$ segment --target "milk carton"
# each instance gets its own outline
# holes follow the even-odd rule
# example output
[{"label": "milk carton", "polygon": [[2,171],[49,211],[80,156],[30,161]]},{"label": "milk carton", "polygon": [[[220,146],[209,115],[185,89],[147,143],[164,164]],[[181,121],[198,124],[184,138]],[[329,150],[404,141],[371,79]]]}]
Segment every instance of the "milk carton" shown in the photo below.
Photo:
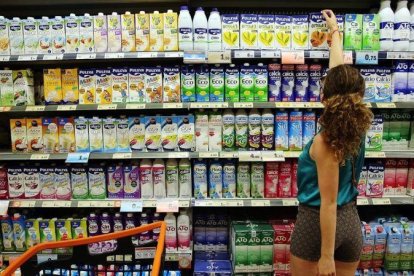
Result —
[{"label": "milk carton", "polygon": [[178,17],[176,12],[172,12],[172,10],[168,10],[167,13],[164,13],[164,50],[167,51],[177,51],[178,49]]},{"label": "milk carton", "polygon": [[272,226],[265,224],[261,225],[259,225],[260,229],[260,261],[259,268],[261,272],[272,272],[273,270],[273,258],[274,236],[274,232]]},{"label": "milk carton", "polygon": [[385,163],[384,178],[384,195],[394,195],[396,190],[396,174],[397,160],[395,159],[387,159]]},{"label": "milk carton", "polygon": [[241,225],[237,224],[233,226],[231,231],[232,244],[231,249],[232,247],[232,254],[231,252],[233,267],[233,271],[236,273],[246,272],[249,271],[248,258],[249,253],[248,252],[248,241],[250,237],[250,229],[245,225]]},{"label": "milk carton", "polygon": [[146,116],[145,119],[145,139],[144,141],[147,151],[161,151],[162,147],[161,146],[161,120],[162,120],[160,116]]},{"label": "milk carton", "polygon": [[223,118],[221,112],[214,112],[214,111],[209,114],[209,120],[208,118],[209,124],[209,132],[208,130],[209,136],[209,151],[221,151],[222,149],[222,134]]},{"label": "milk carton", "polygon": [[236,196],[236,165],[234,161],[232,160],[228,160],[223,163],[223,197],[226,198],[235,198]]},{"label": "milk carton", "polygon": [[180,68],[177,66],[173,67],[164,67],[163,70],[163,102],[180,102],[181,100],[180,76]]},{"label": "milk carton", "polygon": [[215,199],[224,197],[223,196],[222,190],[223,188],[223,167],[221,163],[218,159],[217,159],[210,161],[209,172],[209,197]]},{"label": "milk carton", "polygon": [[14,105],[18,106],[25,105],[35,105],[34,92],[34,79],[33,72],[30,68],[25,70],[13,70],[13,77],[14,101]]},{"label": "milk carton", "polygon": [[136,49],[136,44],[135,46],[136,41],[135,28],[135,18],[134,14],[130,14],[132,13],[128,11],[121,15],[121,26],[122,48],[122,52],[134,52]]},{"label": "milk carton", "polygon": [[42,131],[44,150],[45,153],[55,153],[59,152],[59,134],[58,123],[57,118],[42,118]]},{"label": "milk carton", "polygon": [[240,17],[240,29],[241,39],[240,43],[241,49],[252,49],[257,48],[258,34],[258,18],[257,14],[241,14]]},{"label": "milk carton", "polygon": [[2,106],[14,106],[14,100],[13,79],[13,75],[12,70],[0,70],[0,76],[2,84],[1,83],[0,90],[1,95],[0,97],[1,101],[0,102]]},{"label": "milk carton", "polygon": [[376,87],[375,102],[390,102],[392,98],[393,93],[391,85],[392,81],[391,74],[391,69],[389,68],[376,68]]},{"label": "milk carton", "polygon": [[384,259],[385,253],[386,242],[387,238],[387,234],[383,225],[375,224],[370,224],[372,229],[375,234],[374,239],[374,248],[372,260],[372,266],[375,267],[382,267]]},{"label": "milk carton", "polygon": [[108,198],[114,198],[118,199],[124,197],[124,175],[122,166],[109,166],[107,169],[107,182]]},{"label": "milk carton", "polygon": [[74,68],[76,69],[62,69],[61,73],[62,93],[62,99],[64,104],[77,104],[79,101],[79,90],[78,73],[78,69]]},{"label": "milk carton", "polygon": [[291,102],[295,101],[294,87],[295,81],[294,65],[282,65],[281,78],[281,86],[282,96],[281,98],[283,102]]},{"label": "milk carton", "polygon": [[145,76],[146,98],[146,102],[149,103],[161,103],[163,99],[163,97],[162,68],[156,67],[152,67],[154,68],[145,68]]},{"label": "milk carton", "polygon": [[59,118],[58,121],[59,143],[59,152],[62,153],[66,153],[75,152],[76,148],[75,143],[75,128],[74,119],[72,118]]},{"label": "milk carton", "polygon": [[318,13],[310,13],[309,16],[309,20],[310,48],[313,49],[328,49],[328,45],[327,41],[328,35],[328,28],[321,12]]},{"label": "milk carton", "polygon": [[196,87],[195,85],[196,93],[196,101],[199,102],[208,102],[210,101],[209,96],[210,89],[209,71],[208,66],[204,65],[199,65],[201,66],[196,67],[195,73]]},{"label": "milk carton", "polygon": [[359,71],[364,79],[365,83],[365,88],[364,101],[367,102],[375,102],[376,88],[376,79],[377,77],[375,68],[363,68]]},{"label": "milk carton", "polygon": [[180,116],[178,122],[178,143],[179,151],[194,151],[195,149],[195,134],[194,117],[191,113],[187,116]]},{"label": "milk carton", "polygon": [[72,198],[75,199],[88,199],[89,194],[88,192],[89,188],[88,185],[88,180],[87,169],[84,165],[80,167],[71,167],[70,170],[70,177],[72,192]]},{"label": "milk carton", "polygon": [[52,167],[40,167],[39,170],[39,181],[41,185],[40,198],[41,199],[56,199],[56,188],[54,180],[54,168]]},{"label": "milk carton", "polygon": [[96,92],[95,70],[93,69],[79,69],[79,104],[94,104],[96,101],[96,95],[95,90]]},{"label": "milk carton", "polygon": [[254,91],[253,100],[256,102],[267,102],[268,98],[268,75],[267,66],[266,66],[261,63],[259,63],[254,69]]},{"label": "milk carton", "polygon": [[309,100],[309,95],[308,91],[309,83],[309,73],[308,69],[309,69],[308,65],[304,64],[306,65],[296,65],[295,75],[294,96],[296,102],[308,102]]},{"label": "milk carton", "polygon": [[37,28],[38,23],[39,22],[32,17],[28,17],[27,19],[23,20],[23,26],[24,46],[24,53],[27,54],[32,54],[37,53],[38,47],[38,33],[37,35],[38,27]]},{"label": "milk carton", "polygon": [[93,40],[94,38],[95,50],[97,52],[106,52],[108,48],[108,31],[107,16],[102,13],[99,13],[93,17],[94,35]]},{"label": "milk carton", "polygon": [[195,102],[196,100],[196,96],[195,89],[196,85],[195,72],[194,67],[190,65],[183,65],[181,68],[181,88],[182,102]]},{"label": "milk carton", "polygon": [[42,122],[40,118],[27,118],[26,120],[27,134],[27,140],[28,152],[42,152],[43,150],[43,145],[42,126]]},{"label": "milk carton", "polygon": [[274,231],[274,252],[273,256],[274,260],[273,263],[274,269],[276,273],[287,273],[290,269],[290,245],[291,235],[293,231],[293,224],[283,222],[279,222],[272,226]]},{"label": "milk carton", "polygon": [[122,41],[121,34],[121,17],[115,12],[111,13],[113,14],[107,15],[108,35],[108,52],[120,52],[121,50],[121,45]]},{"label": "milk carton", "polygon": [[195,217],[193,224],[194,224],[194,245],[195,255],[196,253],[197,255],[198,251],[203,251],[205,250],[206,238],[206,231],[205,227],[206,223],[205,216],[201,214],[196,214]]},{"label": "milk carton", "polygon": [[24,54],[24,45],[23,26],[23,22],[20,18],[16,17],[13,17],[13,19],[9,21],[9,28],[10,48],[10,53],[11,55],[15,55]]},{"label": "milk carton", "polygon": [[111,69],[112,79],[112,102],[115,103],[123,103],[127,102],[129,96],[128,95],[128,69],[126,68],[113,68]]},{"label": "milk carton", "polygon": [[378,14],[364,14],[363,17],[362,22],[363,20],[362,27],[362,49],[365,50],[380,50],[380,18]]},{"label": "milk carton", "polygon": [[136,34],[136,51],[149,51],[150,47],[150,21],[149,14],[147,14],[143,11],[140,11],[140,13],[135,14]]},{"label": "milk carton", "polygon": [[[9,195],[8,187],[7,174],[7,168],[4,166],[0,166],[0,199],[8,199]],[[1,238],[0,241],[1,243]]]},{"label": "milk carton", "polygon": [[15,152],[26,152],[28,147],[27,142],[27,130],[26,121],[25,119],[19,120],[21,119],[10,119],[11,142],[12,146],[12,151]]},{"label": "milk carton", "polygon": [[309,102],[319,102],[320,100],[320,80],[322,76],[322,66],[319,64],[313,64],[309,66],[309,84],[308,88]]},{"label": "milk carton", "polygon": [[106,197],[106,183],[105,172],[103,166],[90,166],[88,169],[88,176],[89,194],[89,198],[94,199],[105,199]]},{"label": "milk carton", "polygon": [[233,112],[229,110],[226,110],[223,115],[223,144],[224,150],[234,150],[235,146],[235,116]]},{"label": "milk carton", "polygon": [[38,19],[38,28],[37,32],[38,36],[38,48],[37,52],[43,54],[47,54],[52,52],[51,30],[51,21],[48,17],[44,16],[40,19]]},{"label": "milk carton", "polygon": [[117,150],[117,130],[116,119],[112,118],[104,118],[103,121],[103,151],[106,152],[116,152]]},{"label": "milk carton", "polygon": [[1,217],[0,218],[0,222],[2,233],[2,242],[5,251],[14,251],[15,249],[14,238],[13,225],[10,217],[7,214]]},{"label": "milk carton", "polygon": [[369,164],[368,167],[368,180],[366,194],[367,197],[382,197],[383,193],[384,179],[384,166],[382,162],[378,161],[379,162],[374,162]]},{"label": "milk carton", "polygon": [[55,68],[57,69],[43,69],[43,77],[44,93],[45,103],[48,104],[60,104],[62,100],[62,89],[61,76],[61,72],[60,68]]},{"label": "milk carton", "polygon": [[249,114],[248,121],[248,131],[249,135],[248,136],[249,146],[250,150],[260,150],[261,148],[261,126],[262,120],[261,115],[258,111],[257,109],[252,109]]},{"label": "milk carton", "polygon": [[407,95],[408,77],[408,62],[404,61],[395,61],[392,70],[392,82],[393,92],[392,101],[395,102],[400,102],[405,101],[407,100],[406,93]]},{"label": "milk carton", "polygon": [[61,53],[65,53],[66,42],[65,38],[66,34],[65,35],[66,31],[64,19],[60,16],[56,16],[55,18],[51,19],[51,35],[52,53],[61,54]]},{"label": "milk carton", "polygon": [[96,92],[96,103],[99,104],[108,104],[112,103],[112,91],[113,87],[112,82],[112,74],[111,69],[97,69],[95,70]]},{"label": "milk carton", "polygon": [[70,14],[70,15],[65,17],[66,39],[66,52],[69,53],[75,53],[79,52],[80,36],[80,17],[79,17],[74,14]]},{"label": "milk carton", "polygon": [[[56,241],[60,241],[71,240],[72,238],[71,223],[71,219],[57,219],[55,221],[56,237]],[[70,253],[73,249],[65,247],[67,248],[58,248],[57,247],[56,252],[60,254],[66,254]]]},{"label": "milk carton", "polygon": [[303,138],[302,140],[303,148],[308,144],[315,135],[316,131],[316,116],[315,112],[309,112],[304,112],[303,117],[303,131],[302,129]]},{"label": "milk carton", "polygon": [[367,166],[364,165],[362,168],[358,184],[357,186],[359,197],[365,197],[366,193],[366,189],[368,178]]},{"label": "milk carton", "polygon": [[230,64],[230,65],[226,67],[225,72],[225,102],[238,102],[240,99],[240,86],[239,71],[237,67],[233,64]]},{"label": "milk carton", "polygon": [[250,64],[246,63],[241,67],[240,72],[240,101],[243,102],[253,102],[254,98],[254,89],[255,79],[254,66],[250,66]]},{"label": "milk carton", "polygon": [[139,168],[140,167],[135,164],[134,164],[130,166],[124,166],[124,179],[125,183],[124,188],[124,198],[140,198],[140,193],[139,172]]},{"label": "milk carton", "polygon": [[358,50],[362,49],[362,14],[346,14],[344,20],[345,18],[344,29],[344,49],[347,50]]},{"label": "milk carton", "polygon": [[384,267],[388,270],[398,270],[399,268],[401,252],[401,247],[402,237],[401,232],[397,227],[393,226],[388,226],[387,228],[386,226],[387,234],[388,234],[387,241],[385,259]]},{"label": "milk carton", "polygon": [[88,230],[87,223],[87,219],[85,218],[81,218],[83,219],[75,219],[71,220],[71,224],[72,238],[74,239],[87,238],[88,236],[87,228]]},{"label": "milk carton", "polygon": [[39,177],[39,171],[37,167],[25,167],[24,169],[23,167],[24,178],[24,182],[25,198],[28,199],[36,199],[40,198],[41,185]]},{"label": "milk carton", "polygon": [[221,66],[217,64],[210,68],[210,85],[209,89],[210,93],[210,101],[213,102],[222,102],[224,101],[225,93],[225,78],[224,67]]},{"label": "milk carton", "polygon": [[362,229],[363,239],[363,244],[360,261],[359,267],[363,269],[366,269],[372,266],[372,259],[373,257],[374,245],[375,229],[372,229],[370,225],[363,223]]},{"label": "milk carton", "polygon": [[129,102],[137,102],[141,103],[145,102],[145,95],[146,91],[145,82],[145,69],[143,68],[129,68],[129,73],[128,77],[129,85]]},{"label": "milk carton", "polygon": [[274,125],[275,127],[274,114],[269,110],[271,109],[264,109],[262,114],[261,121],[261,143],[264,151],[265,150],[272,150],[274,147]]},{"label": "milk carton", "polygon": [[278,194],[278,177],[279,163],[274,162],[270,163],[266,163],[265,174],[265,198],[277,198]]},{"label": "milk carton", "polygon": [[308,25],[309,20],[308,15],[293,15],[292,18],[292,49],[298,50],[301,49],[308,49],[309,47],[308,42],[309,44],[309,23]]},{"label": "milk carton", "polygon": [[270,102],[276,102],[281,101],[281,74],[280,69],[281,71],[281,65],[279,64],[269,64],[268,67],[268,81],[269,89],[268,94],[269,92],[268,98]]},{"label": "milk carton", "polygon": [[40,243],[40,230],[39,223],[40,219],[29,219],[25,221],[25,228],[26,244],[28,248],[29,248],[36,245]]},{"label": "milk carton", "polygon": [[116,139],[117,151],[120,152],[128,152],[130,151],[129,128],[128,123],[128,119],[126,118],[120,118],[115,120],[116,132]]},{"label": "milk carton", "polygon": [[128,117],[129,133],[129,143],[131,150],[136,151],[142,151],[144,150],[145,142],[145,117],[130,117],[129,119]]},{"label": "milk carton", "polygon": [[88,128],[89,130],[88,123],[88,119],[87,119],[83,117],[78,117],[74,119],[75,125],[75,136],[76,152],[89,152],[89,133]]},{"label": "milk carton", "polygon": [[235,120],[236,140],[236,147],[240,150],[247,150],[247,149],[249,142],[249,128],[248,130],[249,119],[245,111],[243,110],[238,110],[236,114]]},{"label": "milk carton", "polygon": [[382,116],[377,114],[378,115],[375,115],[370,128],[367,133],[365,142],[365,146],[366,150],[381,151],[382,149],[382,143],[383,137],[382,137],[384,126],[384,124]]},{"label": "milk carton", "polygon": [[250,235],[248,241],[248,268],[250,272],[259,272],[260,270],[260,266],[259,268],[260,262],[260,232],[258,228],[260,226],[255,224],[253,225],[249,224],[248,227],[250,230]]},{"label": "milk carton", "polygon": [[12,218],[13,231],[14,239],[14,243],[16,251],[21,252],[26,251],[26,247],[25,226],[25,218],[18,213],[15,213]]},{"label": "milk carton", "polygon": [[56,186],[56,199],[61,200],[70,200],[72,196],[71,187],[70,177],[68,167],[56,167],[54,168],[55,172],[54,182]]},{"label": "milk carton", "polygon": [[89,135],[89,148],[90,152],[101,152],[103,149],[103,136],[102,123],[102,119],[97,117],[93,117],[93,118],[88,119]]},{"label": "milk carton", "polygon": [[164,116],[162,117],[161,128],[161,143],[163,151],[175,151],[177,150],[178,140],[178,117],[176,116]]},{"label": "milk carton", "polygon": [[256,162],[251,164],[251,196],[254,198],[264,198],[264,164],[262,163]]},{"label": "milk carton", "polygon": [[293,160],[292,163],[291,180],[291,197],[292,197],[296,198],[298,194],[297,176],[298,166],[298,160]]},{"label": "milk carton", "polygon": [[164,51],[164,15],[159,13],[158,11],[154,11],[154,12],[150,14],[150,51]]},{"label": "milk carton", "polygon": [[289,50],[291,49],[292,41],[292,20],[291,16],[283,15],[275,15],[275,45],[276,49]]},{"label": "milk carton", "polygon": [[411,268],[412,259],[413,251],[413,231],[407,223],[402,223],[401,234],[401,251],[399,269],[404,270],[410,270]]},{"label": "milk carton", "polygon": [[413,195],[414,193],[414,161],[412,160],[410,160],[409,169],[409,173],[407,183],[407,195]]},{"label": "milk carton", "polygon": [[8,191],[9,189],[9,199],[22,199],[25,197],[25,193],[24,176],[23,170],[21,167],[17,167],[9,166],[7,169]]},{"label": "milk carton", "polygon": [[398,195],[405,195],[407,191],[408,172],[409,162],[407,159],[399,159],[397,163],[396,174],[396,187],[395,194]]},{"label": "milk carton", "polygon": [[275,35],[274,22],[275,24],[275,16],[273,15],[269,15],[259,14],[258,17],[258,48],[263,49],[272,49],[274,45]]},{"label": "milk carton", "polygon": [[289,116],[288,112],[282,111],[278,111],[277,113],[276,111],[275,122],[275,149],[278,150],[282,150],[284,151],[289,150]]},{"label": "milk carton", "polygon": [[[406,95],[407,101],[411,102],[414,101],[414,78],[413,80],[414,74],[414,62],[410,62],[409,64],[408,75],[407,80],[408,78],[407,85],[407,92],[406,90],[407,97]],[[391,93],[393,92],[390,87],[389,89]],[[391,84],[391,81],[390,82]]]},{"label": "milk carton", "polygon": [[303,115],[301,111],[292,111],[289,116],[289,150],[302,150],[303,145],[302,141],[303,119],[302,117]]},{"label": "milk carton", "polygon": [[222,17],[222,30],[223,34],[222,43],[222,48],[223,50],[230,49],[239,49],[240,42],[239,39],[240,28],[239,21],[239,15],[237,14],[223,14]]},{"label": "milk carton", "polygon": [[196,145],[196,151],[209,151],[209,135],[207,135],[209,128],[208,114],[205,112],[196,112],[195,115],[195,125]]},{"label": "milk carton", "polygon": [[237,166],[237,189],[236,187],[237,193],[237,197],[240,198],[249,198],[250,196],[251,177],[250,174],[250,165],[247,163],[239,163]]},{"label": "milk carton", "polygon": [[292,172],[292,163],[290,162],[285,162],[280,164],[279,169],[278,193],[278,197],[286,198],[291,197],[292,191],[291,189],[292,185]]},{"label": "milk carton", "polygon": [[10,47],[9,28],[9,20],[1,16],[0,19],[0,55],[10,55]]}]

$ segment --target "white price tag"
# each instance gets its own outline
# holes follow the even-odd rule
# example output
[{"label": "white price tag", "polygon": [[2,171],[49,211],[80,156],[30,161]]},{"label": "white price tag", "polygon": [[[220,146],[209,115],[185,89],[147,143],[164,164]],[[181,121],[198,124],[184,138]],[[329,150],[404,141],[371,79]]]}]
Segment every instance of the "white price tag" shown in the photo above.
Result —
[{"label": "white price tag", "polygon": [[299,202],[295,199],[282,199],[282,205],[285,206],[298,206]]},{"label": "white price tag", "polygon": [[95,207],[92,201],[84,200],[80,201],[78,201],[78,206],[76,207],[82,208]]},{"label": "white price tag", "polygon": [[227,205],[227,206],[232,207],[243,207],[244,205],[244,204],[243,200],[228,200]]},{"label": "white price tag", "polygon": [[37,56],[39,55],[21,55],[18,57],[18,61],[33,61],[37,60]]},{"label": "white price tag", "polygon": [[378,63],[378,51],[356,51],[356,57],[355,64],[364,65],[377,65]]},{"label": "white price tag", "polygon": [[225,51],[209,51],[207,54],[207,62],[213,64],[227,64],[231,63],[231,51],[227,50],[223,50]]},{"label": "white price tag", "polygon": [[62,60],[63,58],[63,54],[47,54],[43,55],[43,60]]},{"label": "white price tag", "polygon": [[317,51],[309,51],[309,57],[315,59],[328,59],[329,57],[329,51],[315,50]]},{"label": "white price tag", "polygon": [[36,201],[34,200],[25,200],[18,202],[21,204],[19,204],[21,208],[30,208],[35,207],[36,203]]},{"label": "white price tag", "polygon": [[293,103],[291,102],[276,102],[275,105],[276,108],[291,108]]},{"label": "white price tag", "polygon": [[222,151],[224,152],[220,152],[220,158],[238,158],[239,156],[239,152],[228,152]]},{"label": "white price tag", "polygon": [[96,57],[96,53],[86,53],[82,54],[77,54],[76,59],[80,60],[83,59],[95,59]]},{"label": "white price tag", "polygon": [[145,109],[146,105],[144,103],[142,104],[135,104],[131,103],[133,104],[126,104],[126,109]]},{"label": "white price tag", "polygon": [[262,155],[260,151],[243,151],[239,152],[239,161],[244,161],[253,162],[262,161]]},{"label": "white price tag", "polygon": [[162,199],[157,201],[156,210],[156,212],[164,213],[168,213],[171,212],[175,213],[179,211],[179,202],[178,200],[168,199]]},{"label": "white price tag", "polygon": [[187,152],[172,152],[168,153],[168,158],[189,158],[189,153]]},{"label": "white price tag", "polygon": [[375,103],[378,109],[379,108],[387,108],[387,109],[389,108],[394,109],[396,108],[396,104],[395,103],[391,103],[392,102],[388,103]]},{"label": "white price tag", "polygon": [[386,58],[389,59],[405,59],[407,58],[406,53],[407,52],[387,52],[387,54]]},{"label": "white price tag", "polygon": [[302,50],[294,50],[290,51],[282,51],[281,54],[281,59],[282,64],[304,64],[305,62],[305,58],[304,51]]},{"label": "white price tag", "polygon": [[390,198],[372,198],[373,205],[391,205],[391,201]]},{"label": "white price tag", "polygon": [[219,152],[200,152],[199,154],[199,158],[219,158]]},{"label": "white price tag", "polygon": [[50,156],[50,154],[31,154],[30,159],[31,160],[48,160]]},{"label": "white price tag", "polygon": [[112,157],[112,159],[130,159],[132,158],[132,154],[131,152],[128,152],[124,153],[114,153]]},{"label": "white price tag", "polygon": [[304,104],[304,108],[323,108],[323,104],[319,102],[308,102],[306,103],[302,103]]},{"label": "white price tag", "polygon": [[372,108],[372,104],[370,102],[366,102],[368,103],[365,103],[368,108]]},{"label": "white price tag", "polygon": [[206,102],[207,103],[190,103],[190,107],[196,109],[202,109],[209,108],[211,107],[210,103]]},{"label": "white price tag", "polygon": [[176,109],[183,108],[183,104],[181,103],[164,103],[163,106],[163,108],[170,109]]},{"label": "white price tag", "polygon": [[380,152],[370,151],[366,151],[365,153],[365,157],[368,158],[386,158],[386,156],[385,152]]},{"label": "white price tag", "polygon": [[280,51],[276,50],[261,50],[261,58],[280,58],[281,54],[280,55]]},{"label": "white price tag", "polygon": [[182,57],[182,52],[164,52],[165,59],[166,58],[177,58]]},{"label": "white price tag", "polygon": [[285,160],[284,152],[282,151],[263,151],[262,154],[262,161],[267,162],[284,162]]},{"label": "white price tag", "polygon": [[254,207],[265,207],[270,206],[270,201],[268,200],[256,200],[252,199],[251,202],[251,206]]},{"label": "white price tag", "polygon": [[234,105],[234,108],[253,108],[253,103],[251,102],[236,102],[232,105]]},{"label": "white price tag", "polygon": [[353,52],[351,51],[344,51],[343,54],[344,63],[347,64],[353,64]]},{"label": "white price tag", "polygon": [[57,111],[72,111],[76,110],[77,106],[75,105],[58,105],[57,107]]},{"label": "white price tag", "polygon": [[153,58],[158,56],[158,53],[156,52],[138,52],[137,54],[137,58]]},{"label": "white price tag", "polygon": [[104,59],[120,59],[124,58],[124,53],[105,53],[104,57],[106,58]]},{"label": "white price tag", "polygon": [[43,111],[45,110],[45,106],[27,106],[25,110],[27,112],[38,112]]},{"label": "white price tag", "polygon": [[7,215],[8,210],[10,203],[10,201],[8,200],[0,200],[0,215]]},{"label": "white price tag", "polygon": [[97,110],[116,110],[117,108],[117,104],[101,104],[97,106]]},{"label": "white price tag", "polygon": [[130,201],[124,200],[121,202],[120,211],[121,212],[142,212],[143,208],[143,204],[142,201]]},{"label": "white price tag", "polygon": [[179,207],[182,208],[186,208],[190,207],[190,200],[179,200]]},{"label": "white price tag", "polygon": [[234,54],[235,58],[254,58],[255,56],[255,52],[252,50],[235,50]]},{"label": "white price tag", "polygon": [[149,200],[144,200],[143,205],[145,206],[143,207],[150,208],[155,208],[157,205],[157,201],[155,200],[147,199]]},{"label": "white price tag", "polygon": [[43,201],[41,207],[44,208],[50,208],[57,207],[56,204],[57,201],[47,200],[45,201]]},{"label": "white price tag", "polygon": [[1,56],[0,54],[0,61],[9,61],[10,60],[10,56]]},{"label": "white price tag", "polygon": [[369,201],[368,198],[357,198],[357,205],[369,205]]}]

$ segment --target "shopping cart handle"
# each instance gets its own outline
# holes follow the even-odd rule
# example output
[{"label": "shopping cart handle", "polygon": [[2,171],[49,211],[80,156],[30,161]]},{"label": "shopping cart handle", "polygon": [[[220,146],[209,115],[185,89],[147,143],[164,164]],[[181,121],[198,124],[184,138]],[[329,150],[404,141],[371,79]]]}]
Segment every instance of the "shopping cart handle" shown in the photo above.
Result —
[{"label": "shopping cart handle", "polygon": [[123,238],[135,235],[158,228],[160,228],[160,233],[157,244],[152,271],[152,275],[159,275],[162,256],[164,248],[166,229],[166,222],[161,221],[130,229],[112,233],[90,237],[77,239],[53,242],[47,242],[38,244],[30,248],[20,256],[12,262],[9,265],[1,274],[3,276],[10,276],[20,267],[38,253],[44,250],[51,249],[69,247],[75,247],[95,243],[111,240]]}]

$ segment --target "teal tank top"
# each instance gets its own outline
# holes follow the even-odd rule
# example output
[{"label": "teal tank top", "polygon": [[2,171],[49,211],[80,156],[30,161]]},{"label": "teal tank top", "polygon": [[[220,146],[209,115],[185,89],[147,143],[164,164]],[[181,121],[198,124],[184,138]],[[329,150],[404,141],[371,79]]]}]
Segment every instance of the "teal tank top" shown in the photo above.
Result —
[{"label": "teal tank top", "polygon": [[[309,150],[313,142],[313,138],[305,147],[298,160],[297,182],[298,188],[298,199],[299,203],[310,206],[320,206],[321,203],[320,192],[318,184],[317,171],[316,162],[311,158]],[[352,166],[353,168],[352,160],[350,159],[346,161],[344,166],[340,166],[339,171],[339,182],[337,202],[337,206],[342,206],[354,200],[358,194],[358,189],[353,185]],[[364,161],[365,149],[365,142],[363,138],[362,140],[359,153],[355,161],[355,177],[358,184],[358,182]]]}]

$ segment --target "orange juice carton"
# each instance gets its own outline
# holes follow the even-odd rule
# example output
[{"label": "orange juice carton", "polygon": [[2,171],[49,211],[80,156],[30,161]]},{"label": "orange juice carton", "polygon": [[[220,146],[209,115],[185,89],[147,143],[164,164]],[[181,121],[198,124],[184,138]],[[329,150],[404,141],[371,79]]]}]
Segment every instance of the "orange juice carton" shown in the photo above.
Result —
[{"label": "orange juice carton", "polygon": [[27,118],[26,121],[27,130],[27,134],[28,152],[41,152],[43,151],[42,126],[42,122],[41,118]]},{"label": "orange juice carton", "polygon": [[72,69],[62,69],[61,75],[62,91],[62,96],[63,104],[77,104],[79,101],[79,89],[78,74],[78,70],[79,69],[76,68]]},{"label": "orange juice carton", "polygon": [[58,123],[57,118],[42,118],[42,127],[43,131],[42,132],[43,138],[44,152],[47,153],[58,153],[59,151],[59,140]]},{"label": "orange juice carton", "polygon": [[63,153],[75,152],[76,148],[75,139],[75,128],[74,119],[72,118],[60,118],[58,119],[59,139],[59,144],[60,152]]},{"label": "orange juice carton", "polygon": [[12,151],[15,152],[26,152],[27,150],[27,131],[26,120],[24,119],[10,119],[11,142],[12,146]]},{"label": "orange juice carton", "polygon": [[45,69],[43,70],[44,92],[45,103],[51,105],[56,104],[60,104],[62,100],[62,89],[61,74],[61,70],[60,68],[56,68],[54,69]]}]

